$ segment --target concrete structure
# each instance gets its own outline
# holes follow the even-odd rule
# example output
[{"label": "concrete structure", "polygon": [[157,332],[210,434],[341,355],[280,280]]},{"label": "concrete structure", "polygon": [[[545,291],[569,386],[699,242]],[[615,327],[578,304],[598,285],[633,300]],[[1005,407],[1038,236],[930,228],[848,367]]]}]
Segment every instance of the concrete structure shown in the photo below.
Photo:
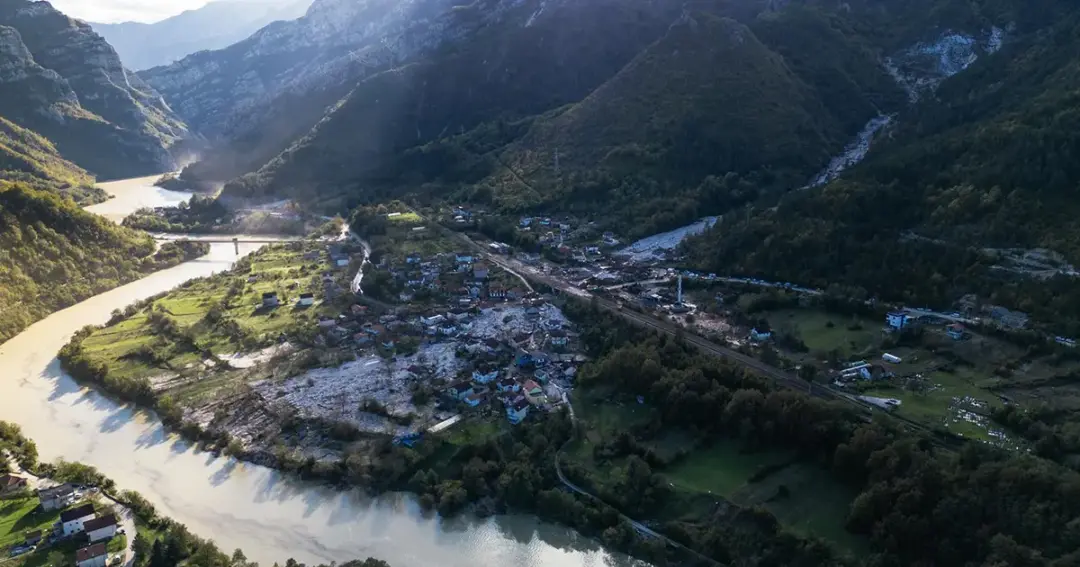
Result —
[{"label": "concrete structure", "polygon": [[84,523],[94,518],[95,513],[93,504],[85,504],[83,505],[63,512],[60,517],[60,522],[62,526],[62,533],[67,536],[84,531]]},{"label": "concrete structure", "polygon": [[76,567],[105,567],[107,563],[107,550],[104,543],[96,543],[76,551]]},{"label": "concrete structure", "polygon": [[118,527],[118,522],[114,515],[110,514],[103,517],[92,519],[83,523],[83,528],[87,535],[90,542],[95,542],[110,538],[116,534]]},{"label": "concrete structure", "polygon": [[58,486],[46,489],[39,490],[38,495],[42,509],[46,511],[51,511],[63,508],[71,504],[74,499],[74,490],[70,484],[63,484]]}]

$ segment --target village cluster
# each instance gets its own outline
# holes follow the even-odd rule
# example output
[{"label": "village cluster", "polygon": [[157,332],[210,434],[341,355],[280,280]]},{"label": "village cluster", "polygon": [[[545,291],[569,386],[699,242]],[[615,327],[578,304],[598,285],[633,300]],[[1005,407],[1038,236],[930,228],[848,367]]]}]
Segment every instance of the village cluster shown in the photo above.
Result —
[{"label": "village cluster", "polygon": [[[267,398],[289,403],[303,414],[324,417],[337,411],[336,419],[350,422],[363,431],[388,432],[404,442],[433,425],[438,431],[456,422],[461,411],[488,413],[498,409],[510,423],[519,424],[532,411],[550,411],[566,403],[566,395],[584,357],[578,353],[577,336],[550,297],[533,292],[525,282],[464,252],[440,252],[427,255],[414,252],[384,255],[377,264],[366,266],[365,281],[383,271],[390,282],[376,293],[357,294],[355,302],[334,302],[342,311],[333,315],[321,306],[317,339],[328,347],[352,350],[356,359],[339,367],[317,369],[280,383],[255,385]],[[417,390],[426,392],[418,403]]]},{"label": "village cluster", "polygon": [[[23,542],[10,550],[10,556],[22,555],[40,547],[62,542],[72,541],[81,543],[75,554],[75,567],[105,567],[109,560],[108,543],[115,536],[125,534],[125,530],[121,529],[114,513],[100,513],[87,498],[95,490],[66,484],[39,488],[36,492],[39,503],[38,509],[44,513],[60,511],[59,517],[50,531],[36,530],[25,532]],[[28,479],[20,475],[6,474],[0,476],[0,496],[24,492],[29,489]]]}]

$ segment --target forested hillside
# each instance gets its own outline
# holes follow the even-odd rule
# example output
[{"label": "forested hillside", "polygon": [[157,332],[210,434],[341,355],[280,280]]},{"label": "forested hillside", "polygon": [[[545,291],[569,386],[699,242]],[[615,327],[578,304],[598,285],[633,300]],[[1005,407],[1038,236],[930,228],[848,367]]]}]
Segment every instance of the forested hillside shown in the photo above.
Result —
[{"label": "forested hillside", "polygon": [[149,235],[118,226],[100,217],[83,211],[71,202],[50,192],[33,189],[24,185],[0,180],[0,315],[0,343],[10,338],[26,326],[52,312],[132,280],[139,276],[205,254],[207,245],[187,242],[169,243],[157,250]]},{"label": "forested hillside", "polygon": [[0,180],[18,181],[40,189],[48,189],[70,197],[80,204],[89,204],[103,200],[105,196],[103,192],[93,186],[93,179],[87,172],[60,156],[50,141],[1,117],[0,118]]},{"label": "forested hillside", "polygon": [[[943,84],[934,99],[925,101],[900,117],[897,128],[873,150],[865,163],[844,178],[818,191],[788,195],[776,209],[763,209],[747,223],[730,219],[691,246],[697,264],[705,268],[776,277],[824,287],[836,282],[862,288],[870,295],[888,299],[947,303],[968,292],[979,292],[1052,321],[1080,309],[1080,288],[1067,276],[1044,281],[990,269],[997,261],[989,248],[1044,248],[1059,252],[1074,263],[1080,260],[1080,237],[1075,220],[1080,207],[1074,193],[1080,182],[1077,95],[1080,79],[1080,16],[1073,14],[1043,33],[1022,37]],[[1065,325],[1075,333],[1076,324]]]},{"label": "forested hillside", "polygon": [[756,3],[701,2],[684,14],[681,4],[660,1],[634,5],[606,2],[556,5],[529,18],[527,26],[493,26],[431,56],[367,79],[327,115],[313,131],[254,174],[228,186],[227,194],[259,197],[283,193],[348,205],[381,195],[421,194],[489,202],[506,211],[546,208],[586,213],[617,212],[623,228],[642,232],[669,227],[709,211],[723,210],[804,183],[872,117],[902,107],[906,96],[879,63],[879,54],[851,21],[832,11],[797,7],[777,13],[760,13]]}]

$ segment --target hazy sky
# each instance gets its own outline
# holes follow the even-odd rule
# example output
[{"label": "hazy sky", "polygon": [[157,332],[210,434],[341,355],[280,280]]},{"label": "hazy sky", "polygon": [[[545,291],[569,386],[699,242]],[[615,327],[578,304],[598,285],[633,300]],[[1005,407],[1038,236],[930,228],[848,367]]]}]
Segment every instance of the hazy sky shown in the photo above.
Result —
[{"label": "hazy sky", "polygon": [[127,21],[152,22],[164,19],[189,9],[194,9],[206,4],[208,0],[49,0],[53,6],[70,16],[91,22],[108,23]]}]

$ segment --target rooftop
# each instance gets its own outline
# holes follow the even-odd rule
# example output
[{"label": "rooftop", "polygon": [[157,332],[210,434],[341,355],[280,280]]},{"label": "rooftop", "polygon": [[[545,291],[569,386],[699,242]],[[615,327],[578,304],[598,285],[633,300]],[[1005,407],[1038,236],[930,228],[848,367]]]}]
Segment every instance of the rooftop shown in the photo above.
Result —
[{"label": "rooftop", "polygon": [[83,562],[98,557],[103,556],[107,554],[105,543],[97,543],[76,551],[76,562]]},{"label": "rooftop", "polygon": [[93,515],[95,511],[93,504],[85,504],[63,512],[60,517],[61,522],[67,522],[88,516]]},{"label": "rooftop", "polygon": [[89,532],[106,527],[117,525],[117,520],[115,516],[110,514],[103,517],[95,518],[84,523],[84,530]]}]

